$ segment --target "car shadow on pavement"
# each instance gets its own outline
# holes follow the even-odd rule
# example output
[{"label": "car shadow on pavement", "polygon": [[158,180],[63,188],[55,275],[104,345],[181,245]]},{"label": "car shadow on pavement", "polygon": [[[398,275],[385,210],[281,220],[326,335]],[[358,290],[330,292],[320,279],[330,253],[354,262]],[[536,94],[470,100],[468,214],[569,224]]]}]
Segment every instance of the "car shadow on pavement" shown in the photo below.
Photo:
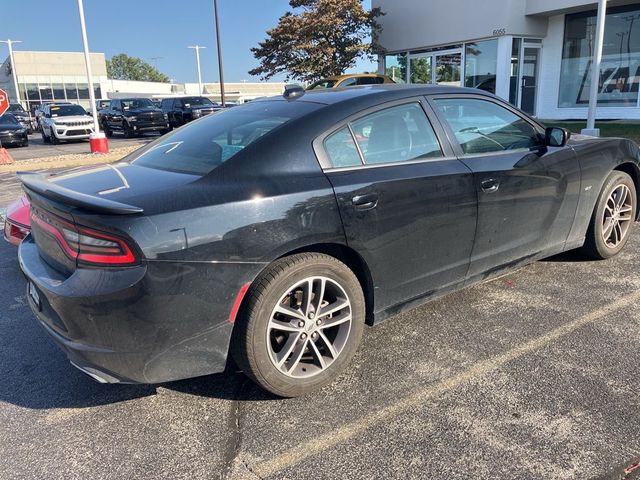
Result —
[{"label": "car shadow on pavement", "polygon": [[565,263],[581,263],[592,262],[597,261],[589,257],[578,250],[571,250],[551,257],[545,258],[541,260],[542,262]]}]

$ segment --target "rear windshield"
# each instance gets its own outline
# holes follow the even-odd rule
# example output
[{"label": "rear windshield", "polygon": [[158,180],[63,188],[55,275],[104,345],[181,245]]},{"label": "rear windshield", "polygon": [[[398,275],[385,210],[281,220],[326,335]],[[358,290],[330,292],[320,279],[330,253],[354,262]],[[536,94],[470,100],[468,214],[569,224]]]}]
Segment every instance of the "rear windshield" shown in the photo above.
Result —
[{"label": "rear windshield", "polygon": [[323,79],[316,82],[310,85],[307,89],[308,90],[317,90],[324,89],[333,88],[336,83],[336,80],[327,79]]},{"label": "rear windshield", "polygon": [[51,117],[72,116],[83,115],[87,114],[83,107],[76,105],[56,105],[50,107]]},{"label": "rear windshield", "polygon": [[318,108],[317,104],[302,102],[267,102],[251,103],[236,107],[211,116],[207,116],[153,142],[135,159],[131,163],[141,166],[190,174],[205,175],[269,132]]}]

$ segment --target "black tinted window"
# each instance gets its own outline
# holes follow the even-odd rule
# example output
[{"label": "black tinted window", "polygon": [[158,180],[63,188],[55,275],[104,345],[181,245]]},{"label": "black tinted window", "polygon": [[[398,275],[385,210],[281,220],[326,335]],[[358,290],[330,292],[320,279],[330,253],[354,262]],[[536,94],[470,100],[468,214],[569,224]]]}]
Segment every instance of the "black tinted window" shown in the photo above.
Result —
[{"label": "black tinted window", "polygon": [[351,125],[356,139],[364,156],[365,163],[372,164],[399,162],[441,157],[442,153],[438,140],[420,104],[412,103],[389,108],[373,113],[353,122]]},{"label": "black tinted window", "polygon": [[536,129],[529,123],[511,111],[493,102],[480,99],[465,98],[451,99],[435,99],[436,104],[447,120],[465,154],[485,153],[534,147],[540,144]]},{"label": "black tinted window", "polygon": [[344,127],[326,138],[324,142],[325,149],[333,166],[337,168],[361,165],[361,160],[352,136],[347,127]]},{"label": "black tinted window", "polygon": [[207,174],[221,164],[230,159],[249,145],[275,129],[298,117],[317,109],[318,105],[309,103],[267,102],[252,102],[205,118],[164,136],[150,144],[131,162],[139,165],[154,168],[201,175]]}]

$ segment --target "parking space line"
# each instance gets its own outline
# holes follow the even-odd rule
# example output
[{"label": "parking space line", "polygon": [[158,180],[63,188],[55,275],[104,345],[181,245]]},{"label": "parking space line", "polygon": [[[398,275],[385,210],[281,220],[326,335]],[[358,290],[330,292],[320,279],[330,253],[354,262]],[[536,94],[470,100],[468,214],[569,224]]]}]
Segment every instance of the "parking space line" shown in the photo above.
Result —
[{"label": "parking space line", "polygon": [[595,322],[640,300],[640,291],[639,291],[593,311],[575,320],[556,328],[545,334],[524,343],[504,353],[480,362],[461,372],[404,398],[397,402],[336,429],[302,443],[271,459],[252,466],[251,471],[262,478],[273,475],[306,459],[345,442],[368,429],[394,417],[412,407],[422,404],[427,400],[454,389],[462,384],[487,374],[518,358],[541,349],[582,327]]}]

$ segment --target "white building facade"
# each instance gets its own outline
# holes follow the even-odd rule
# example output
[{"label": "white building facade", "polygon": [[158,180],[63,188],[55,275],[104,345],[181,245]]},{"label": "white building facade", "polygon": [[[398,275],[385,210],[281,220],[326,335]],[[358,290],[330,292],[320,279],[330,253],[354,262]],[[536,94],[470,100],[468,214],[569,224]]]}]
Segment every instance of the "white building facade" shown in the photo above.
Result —
[{"label": "white building facade", "polygon": [[[591,77],[590,72],[596,25],[597,2],[578,0],[373,0],[373,7],[380,7],[385,14],[379,21],[382,26],[379,42],[385,53],[379,60],[380,70],[401,82],[456,85],[478,88],[492,92],[531,114],[544,119],[586,119]],[[640,2],[609,0],[605,28],[603,59],[600,74],[597,119],[640,119]]]}]

